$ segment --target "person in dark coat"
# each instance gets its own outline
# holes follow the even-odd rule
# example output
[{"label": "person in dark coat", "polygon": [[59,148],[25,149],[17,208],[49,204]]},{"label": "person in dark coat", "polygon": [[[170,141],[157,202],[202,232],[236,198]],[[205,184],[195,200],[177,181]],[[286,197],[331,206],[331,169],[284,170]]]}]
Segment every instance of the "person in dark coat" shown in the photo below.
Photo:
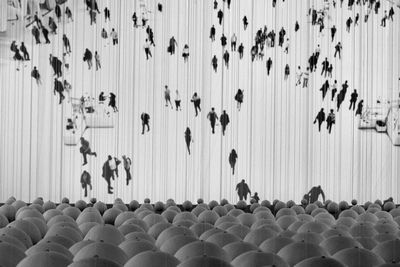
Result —
[{"label": "person in dark coat", "polygon": [[123,161],[123,165],[126,173],[126,183],[127,187],[129,185],[129,181],[133,179],[132,178],[131,175],[130,170],[132,163],[131,159],[125,155],[122,156]]},{"label": "person in dark coat", "polygon": [[32,29],[32,34],[34,37],[36,41],[36,44],[40,44],[41,43],[40,40],[40,33],[39,29],[35,26],[33,26]]},{"label": "person in dark coat", "polygon": [[218,62],[218,60],[215,54],[212,59],[212,66],[215,72],[217,72]]},{"label": "person in dark coat", "polygon": [[215,128],[216,122],[218,119],[218,117],[215,111],[214,107],[212,107],[211,111],[208,113],[207,118],[208,119],[210,120],[212,130],[212,134],[216,133],[215,132]]},{"label": "person in dark coat", "polygon": [[175,36],[172,36],[169,41],[168,51],[170,54],[171,55],[175,54],[176,46],[178,46],[178,44],[175,38],[173,37]]},{"label": "person in dark coat", "polygon": [[143,113],[141,114],[142,126],[142,135],[143,135],[145,130],[145,126],[147,126],[147,132],[151,131],[150,130],[149,122],[150,118],[149,114],[145,113]]},{"label": "person in dark coat", "polygon": [[61,22],[61,14],[62,16],[61,11],[60,5],[56,4],[55,9],[55,11],[54,9],[57,19],[58,17],[58,22]]},{"label": "person in dark coat", "polygon": [[315,124],[318,120],[318,127],[320,133],[321,130],[321,126],[322,124],[325,120],[325,115],[324,110],[322,107],[321,109],[318,113],[313,123]]},{"label": "person in dark coat", "polygon": [[118,112],[118,109],[116,105],[116,95],[114,93],[110,93],[109,98],[109,106],[112,107],[114,112]]},{"label": "person in dark coat", "polygon": [[334,110],[332,109],[331,109],[326,120],[327,124],[327,129],[330,135],[333,124],[335,124],[336,119],[335,118]]},{"label": "person in dark coat", "polygon": [[223,110],[223,112],[220,117],[220,121],[222,128],[222,132],[223,136],[225,135],[226,127],[230,122],[229,116],[226,112],[226,110]]},{"label": "person in dark coat", "polygon": [[252,197],[251,195],[251,199],[254,200],[254,203],[259,203],[260,198],[259,197],[257,192],[256,191]]},{"label": "person in dark coat", "polygon": [[33,77],[36,81],[39,86],[41,84],[41,80],[40,76],[41,77],[39,72],[36,67],[35,65],[34,68],[31,73],[31,77]]},{"label": "person in dark coat", "polygon": [[50,42],[49,37],[48,39],[49,32],[46,27],[43,26],[41,29],[42,29],[42,32],[44,37],[46,41],[46,44],[49,44]]},{"label": "person in dark coat", "polygon": [[24,56],[24,60],[28,60],[29,61],[30,59],[29,54],[25,45],[24,42],[21,42],[21,44],[20,49]]},{"label": "person in dark coat", "polygon": [[84,170],[81,176],[81,180],[80,180],[82,188],[83,190],[84,188],[84,197],[87,197],[87,188],[89,185],[90,189],[91,190],[92,190],[91,177],[91,175],[85,170]]},{"label": "person in dark coat", "polygon": [[50,56],[50,63],[53,69],[54,73],[54,75],[57,75],[57,77],[61,77],[62,75],[62,62],[56,57],[54,57],[51,53]]},{"label": "person in dark coat", "polygon": [[229,163],[231,167],[232,171],[233,176],[235,173],[235,167],[237,160],[238,156],[236,150],[234,149],[232,149],[231,153],[230,151],[229,159]]},{"label": "person in dark coat", "polygon": [[267,75],[270,75],[270,71],[272,66],[272,60],[270,56],[266,63],[267,73]]},{"label": "person in dark coat", "polygon": [[241,43],[238,48],[239,58],[242,59],[243,57],[244,52],[244,48],[243,43]]},{"label": "person in dark coat", "polygon": [[87,163],[87,155],[91,155],[89,156],[95,155],[93,156],[97,157],[97,153],[96,152],[92,152],[90,146],[89,142],[82,137],[80,139],[81,144],[80,151],[81,155],[82,154],[84,162],[83,165],[86,165]]},{"label": "person in dark coat", "polygon": [[241,106],[243,102],[244,97],[243,90],[239,89],[238,90],[234,98],[237,102],[237,107],[240,112]]},{"label": "person in dark coat", "polygon": [[357,108],[355,116],[360,115],[360,116],[362,115],[363,107],[363,102],[365,101],[361,100],[360,100],[357,106]]},{"label": "person in dark coat", "polygon": [[189,155],[191,154],[190,147],[190,145],[192,141],[191,131],[189,127],[187,127],[185,133],[184,132],[185,136],[185,141]]},{"label": "person in dark coat", "polygon": [[353,93],[351,95],[349,110],[353,109],[353,111],[355,110],[356,102],[357,102],[358,94],[356,89],[354,89]]},{"label": "person in dark coat", "polygon": [[247,184],[244,179],[239,183],[237,184],[236,189],[237,192],[240,200],[243,200],[243,197],[246,201],[248,193],[251,197],[251,192]]},{"label": "person in dark coat", "polygon": [[324,100],[327,93],[330,87],[329,82],[327,79],[326,81],[322,86],[320,90],[322,93],[322,99]]},{"label": "person in dark coat", "polygon": [[325,201],[325,195],[320,185],[319,186],[315,186],[311,188],[307,195],[309,196],[309,203],[313,203],[317,201],[319,197],[320,193],[322,195],[323,201],[324,203]]},{"label": "person in dark coat", "polygon": [[60,105],[65,98],[65,96],[63,94],[64,89],[63,84],[61,81],[57,80],[57,78],[55,78],[54,81],[54,91],[53,89],[54,95],[57,93],[59,94],[59,103]]},{"label": "person in dark coat", "polygon": [[195,116],[198,116],[198,111],[202,112],[201,111],[201,107],[200,106],[201,100],[199,96],[198,97],[197,93],[196,91],[192,97],[191,102],[193,102],[195,110]]},{"label": "person in dark coat", "polygon": [[217,14],[218,20],[219,20],[219,24],[222,25],[223,15],[224,17],[223,11],[220,9]]},{"label": "person in dark coat", "polygon": [[110,167],[109,162],[109,158],[112,156],[108,156],[108,158],[103,165],[102,172],[102,177],[106,180],[108,187],[108,194],[113,194],[113,192],[111,190],[114,188],[112,187],[111,186],[111,179],[113,172]]},{"label": "person in dark coat", "polygon": [[214,25],[213,24],[210,30],[210,39],[213,41],[215,41],[215,38],[216,30]]},{"label": "person in dark coat", "polygon": [[107,6],[106,8],[105,6],[104,12],[105,22],[107,22],[107,18],[110,22],[110,11]]},{"label": "person in dark coat", "polygon": [[246,30],[248,25],[248,21],[247,16],[244,16],[242,20],[243,22],[244,30]]},{"label": "person in dark coat", "polygon": [[71,53],[71,47],[70,42],[67,36],[65,35],[67,34],[63,34],[62,41],[63,39],[64,48],[65,46],[66,53]]},{"label": "person in dark coat", "polygon": [[83,61],[87,61],[89,70],[91,69],[92,65],[92,60],[93,56],[91,51],[87,48],[86,48],[83,59]]}]

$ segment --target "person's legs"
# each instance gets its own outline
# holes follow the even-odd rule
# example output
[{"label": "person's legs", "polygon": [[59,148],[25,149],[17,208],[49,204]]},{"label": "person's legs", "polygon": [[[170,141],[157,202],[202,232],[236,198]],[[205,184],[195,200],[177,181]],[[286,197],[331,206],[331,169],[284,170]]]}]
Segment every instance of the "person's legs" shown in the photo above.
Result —
[{"label": "person's legs", "polygon": [[145,127],[145,123],[142,123],[142,136],[144,133]]},{"label": "person's legs", "polygon": [[82,154],[84,162],[83,165],[86,165],[87,163],[87,157],[86,152],[83,152]]},{"label": "person's legs", "polygon": [[147,125],[147,131],[149,132],[150,131],[150,127],[148,122],[146,125]]}]

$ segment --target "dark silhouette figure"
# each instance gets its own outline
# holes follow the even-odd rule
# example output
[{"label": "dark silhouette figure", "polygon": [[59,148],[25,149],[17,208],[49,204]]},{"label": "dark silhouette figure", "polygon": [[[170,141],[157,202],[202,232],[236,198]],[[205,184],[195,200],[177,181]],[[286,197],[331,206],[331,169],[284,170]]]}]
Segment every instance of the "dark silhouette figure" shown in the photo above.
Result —
[{"label": "dark silhouette figure", "polygon": [[270,75],[270,71],[272,66],[272,61],[271,57],[269,57],[266,63],[267,73],[267,75]]},{"label": "dark silhouette figure", "polygon": [[99,102],[104,102],[106,99],[106,95],[105,97],[103,90],[99,95],[99,99],[98,97]]},{"label": "dark silhouette figure", "polygon": [[355,114],[356,116],[359,115],[361,116],[362,115],[363,107],[363,100],[360,100],[357,107],[356,114]]},{"label": "dark silhouette figure", "polygon": [[386,21],[388,18],[387,11],[385,10],[384,16],[381,20],[381,25],[382,27],[386,27]]},{"label": "dark silhouette figure", "polygon": [[256,191],[252,197],[251,195],[251,199],[255,200],[254,201],[254,203],[259,203],[260,198],[259,197],[257,192]]},{"label": "dark silhouette figure", "polygon": [[227,38],[223,33],[220,39],[221,43],[221,45],[224,49],[227,44]]},{"label": "dark silhouette figure", "polygon": [[212,66],[214,71],[217,72],[218,62],[218,60],[215,54],[212,59]]},{"label": "dark silhouette figure", "polygon": [[246,30],[248,25],[248,21],[247,16],[244,16],[242,20],[243,22],[244,30]]},{"label": "dark silhouette figure", "polygon": [[80,139],[81,144],[80,151],[81,155],[82,154],[84,162],[83,165],[86,165],[87,163],[87,155],[91,155],[89,156],[95,155],[93,156],[97,157],[97,153],[96,152],[92,152],[90,146],[89,142],[82,137]]},{"label": "dark silhouette figure", "polygon": [[41,77],[39,72],[36,67],[35,65],[31,73],[31,77],[33,77],[36,81],[39,86],[41,84],[41,80],[40,76]]},{"label": "dark silhouette figure", "polygon": [[199,96],[198,96],[196,92],[195,92],[193,96],[192,97],[191,102],[193,102],[195,110],[195,116],[198,116],[198,111],[202,112],[201,111],[200,105],[201,101],[201,100]]},{"label": "dark silhouette figure", "polygon": [[108,106],[112,107],[114,112],[118,112],[118,109],[116,105],[116,95],[114,93],[110,93],[109,98],[109,102]]},{"label": "dark silhouette figure", "polygon": [[54,88],[53,92],[55,96],[57,92],[59,95],[59,103],[60,105],[65,98],[65,96],[63,94],[64,88],[63,83],[55,78],[54,81]]},{"label": "dark silhouette figure", "polygon": [[21,42],[21,44],[20,49],[23,54],[23,56],[24,60],[28,60],[29,61],[30,59],[29,54],[25,45],[24,42]]},{"label": "dark silhouette figure", "polygon": [[337,97],[337,109],[339,112],[340,107],[343,102],[344,101],[348,86],[348,82],[347,79],[343,85],[342,83],[342,88]]},{"label": "dark silhouette figure", "polygon": [[86,48],[85,52],[84,53],[83,61],[86,61],[88,65],[88,69],[90,70],[92,66],[92,61],[93,57],[92,52],[88,49]]},{"label": "dark silhouette figure", "polygon": [[222,128],[222,132],[223,136],[225,135],[226,127],[229,123],[230,121],[229,116],[226,112],[226,110],[223,110],[223,112],[220,117],[220,121]]},{"label": "dark silhouette figure", "polygon": [[327,124],[327,129],[330,135],[331,132],[332,126],[334,123],[335,125],[335,116],[334,111],[335,110],[331,109],[326,120]]},{"label": "dark silhouette figure", "polygon": [[134,24],[134,27],[137,28],[138,27],[137,20],[137,16],[135,11],[132,16],[132,20]]},{"label": "dark silhouette figure", "polygon": [[36,44],[40,44],[41,43],[40,40],[40,33],[39,29],[35,26],[33,26],[31,32],[34,37],[36,41]]},{"label": "dark silhouette figure", "polygon": [[184,132],[185,136],[185,141],[189,155],[191,154],[190,147],[191,142],[192,140],[191,131],[189,127],[187,127],[185,133]]},{"label": "dark silhouette figure", "polygon": [[113,194],[113,192],[111,190],[114,188],[112,187],[111,186],[111,177],[113,176],[113,172],[109,164],[109,160],[112,159],[110,155],[109,154],[108,158],[103,165],[102,172],[102,177],[106,180],[108,187],[107,185],[108,190],[108,194]]},{"label": "dark silhouette figure", "polygon": [[171,100],[170,94],[170,90],[166,84],[165,86],[164,95],[164,99],[166,103],[166,107],[168,107],[168,102],[170,105],[172,110],[173,108],[173,106]]},{"label": "dark silhouette figure", "polygon": [[217,14],[218,20],[219,20],[219,24],[222,25],[223,15],[224,17],[223,11],[220,9]]},{"label": "dark silhouette figure", "polygon": [[224,62],[227,69],[229,68],[229,58],[230,56],[228,51],[226,49],[225,52],[223,55]]},{"label": "dark silhouette figure", "polygon": [[66,53],[71,53],[71,47],[69,39],[67,38],[66,34],[63,34],[63,38],[62,36],[64,46],[66,51]]},{"label": "dark silhouette figure", "polygon": [[50,41],[48,37],[49,33],[48,29],[43,26],[41,29],[42,29],[42,32],[46,42],[47,45],[48,43],[49,45]]},{"label": "dark silhouette figure", "polygon": [[49,58],[50,62],[51,67],[52,66],[54,73],[54,75],[57,75],[57,77],[61,77],[62,75],[62,70],[61,72],[62,66],[62,62],[56,57],[52,56],[52,54],[51,53]]},{"label": "dark silhouette figure", "polygon": [[298,21],[296,21],[295,26],[295,32],[297,32],[298,31],[300,27]]},{"label": "dark silhouette figure", "polygon": [[107,22],[107,19],[110,20],[110,10],[107,8],[109,7],[105,7],[104,12],[105,22]]},{"label": "dark silhouette figure", "polygon": [[354,89],[353,93],[351,95],[349,110],[353,109],[353,111],[355,110],[356,102],[357,102],[358,94],[356,89]]},{"label": "dark silhouette figure", "polygon": [[141,114],[142,126],[142,135],[143,135],[145,130],[145,126],[147,126],[147,132],[151,131],[150,130],[150,128],[149,124],[150,118],[149,114],[145,113],[143,113]]},{"label": "dark silhouette figure", "polygon": [[340,41],[335,47],[335,51],[334,56],[335,58],[338,53],[339,55],[339,59],[341,59],[341,54],[342,46]]},{"label": "dark silhouette figure", "polygon": [[126,183],[127,187],[129,185],[129,181],[132,179],[131,175],[130,170],[132,163],[131,159],[125,155],[122,156],[123,161],[123,165],[126,173]]},{"label": "dark silhouette figure", "polygon": [[158,11],[161,12],[162,12],[163,8],[162,4],[160,3],[158,3],[157,7],[158,5]]},{"label": "dark silhouette figure", "polygon": [[320,185],[317,187],[315,186],[311,188],[307,195],[309,198],[309,203],[313,203],[317,201],[319,197],[320,193],[322,195],[323,201],[324,203],[325,201],[325,195]]},{"label": "dark silhouette figure", "polygon": [[148,39],[146,39],[144,46],[145,53],[147,61],[149,58],[149,57],[153,57],[152,56],[150,49],[150,44]]},{"label": "dark silhouette figure", "polygon": [[353,23],[353,21],[351,17],[349,17],[346,22],[346,29],[349,33],[350,32],[350,28],[352,23]]},{"label": "dark silhouette figure", "polygon": [[215,111],[214,106],[209,113],[208,112],[207,119],[211,120],[210,121],[212,130],[212,134],[216,133],[215,132],[215,126],[216,122],[218,119],[218,117]]},{"label": "dark silhouette figure", "polygon": [[215,11],[218,7],[218,3],[217,0],[214,0],[214,4],[213,2],[214,6]]},{"label": "dark silhouette figure", "polygon": [[61,14],[62,16],[61,12],[61,8],[60,5],[57,4],[55,7],[54,11],[57,18],[58,18],[58,22],[61,22]]},{"label": "dark silhouette figure", "polygon": [[337,80],[335,80],[333,86],[332,84],[331,97],[331,101],[333,101],[336,93],[337,91]]},{"label": "dark silhouette figure", "polygon": [[241,43],[238,48],[239,58],[242,59],[243,58],[244,48],[243,43]]},{"label": "dark silhouette figure", "polygon": [[210,30],[210,39],[213,41],[215,41],[215,38],[216,30],[214,25],[213,24]]},{"label": "dark silhouette figure", "polygon": [[331,42],[335,41],[334,40],[337,29],[336,28],[334,24],[333,27],[331,29]]},{"label": "dark silhouette figure", "polygon": [[110,168],[112,172],[112,179],[115,180],[114,174],[114,172],[117,178],[119,177],[118,172],[118,167],[121,163],[121,162],[118,158],[109,156],[109,160],[108,161]]},{"label": "dark silhouette figure", "polygon": [[329,86],[329,82],[327,79],[326,81],[322,86],[320,90],[322,93],[322,99],[324,100],[327,93],[329,89],[330,85]]},{"label": "dark silhouette figure", "polygon": [[231,153],[230,151],[229,159],[229,163],[231,167],[232,171],[232,175],[236,174],[235,173],[235,167],[237,160],[238,156],[236,150],[234,149],[232,149]]},{"label": "dark silhouette figure", "polygon": [[285,73],[284,78],[286,80],[287,80],[289,75],[290,75],[290,69],[289,64],[286,64],[284,71],[284,75]]},{"label": "dark silhouette figure", "polygon": [[322,68],[321,75],[324,75],[325,72],[325,76],[326,78],[327,74],[329,67],[329,62],[327,58],[327,56],[324,61],[322,63]]},{"label": "dark silhouette figure", "polygon": [[73,21],[72,12],[68,6],[67,6],[65,10],[65,14],[67,17],[67,23],[69,20]]},{"label": "dark silhouette figure", "polygon": [[243,200],[243,197],[246,201],[248,193],[251,197],[251,192],[247,184],[244,179],[239,183],[237,184],[236,189],[237,192],[240,200]]},{"label": "dark silhouette figure", "polygon": [[87,197],[87,188],[89,185],[90,189],[91,190],[92,190],[91,177],[91,175],[85,170],[84,170],[81,176],[81,180],[80,180],[82,188],[83,190],[84,188],[84,197]]},{"label": "dark silhouette figure", "polygon": [[318,113],[313,123],[315,124],[318,120],[318,127],[320,133],[321,130],[321,126],[322,124],[325,120],[325,115],[324,110],[322,107],[321,109]]},{"label": "dark silhouette figure", "polygon": [[239,111],[240,111],[242,103],[243,103],[244,95],[243,90],[239,89],[238,90],[234,98],[237,102],[237,107]]},{"label": "dark silhouette figure", "polygon": [[170,54],[171,55],[175,54],[176,47],[174,47],[178,45],[176,40],[175,40],[174,36],[172,36],[169,41],[169,45],[167,49]]},{"label": "dark silhouette figure", "polygon": [[393,7],[391,7],[389,11],[389,15],[388,17],[392,22],[393,20],[393,16],[395,13]]}]

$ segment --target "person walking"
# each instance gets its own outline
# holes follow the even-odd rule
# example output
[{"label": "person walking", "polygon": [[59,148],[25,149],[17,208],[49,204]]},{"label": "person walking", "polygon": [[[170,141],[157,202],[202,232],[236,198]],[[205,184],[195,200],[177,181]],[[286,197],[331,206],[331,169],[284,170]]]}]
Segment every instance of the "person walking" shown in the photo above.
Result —
[{"label": "person walking", "polygon": [[211,111],[208,113],[207,118],[208,119],[210,120],[212,130],[212,134],[216,133],[215,132],[215,128],[216,122],[218,119],[218,117],[215,111],[214,107],[212,107]]},{"label": "person walking", "polygon": [[222,133],[224,137],[225,135],[226,128],[230,121],[229,116],[226,112],[226,110],[223,110],[223,112],[220,117],[220,121],[222,128]]},{"label": "person walking", "polygon": [[229,155],[229,163],[232,170],[232,175],[236,174],[235,173],[235,168],[238,156],[236,150],[234,149],[232,149]]},{"label": "person walking", "polygon": [[320,133],[321,130],[321,126],[322,124],[325,120],[325,115],[324,110],[322,107],[321,109],[318,113],[314,121],[314,125],[317,121],[318,123],[318,129]]},{"label": "person walking", "polygon": [[97,153],[92,151],[90,147],[90,145],[88,141],[83,138],[85,137],[81,137],[80,140],[81,143],[80,152],[82,154],[84,162],[83,161],[83,166],[87,164],[87,155],[93,156],[97,157]]},{"label": "person walking", "polygon": [[101,69],[100,55],[99,55],[97,51],[95,51],[95,57],[96,71],[100,69]]},{"label": "person walking", "polygon": [[244,179],[239,183],[237,184],[236,189],[237,192],[240,200],[241,200],[245,199],[243,200],[247,201],[247,195],[250,195],[251,197],[251,192],[247,184]]}]

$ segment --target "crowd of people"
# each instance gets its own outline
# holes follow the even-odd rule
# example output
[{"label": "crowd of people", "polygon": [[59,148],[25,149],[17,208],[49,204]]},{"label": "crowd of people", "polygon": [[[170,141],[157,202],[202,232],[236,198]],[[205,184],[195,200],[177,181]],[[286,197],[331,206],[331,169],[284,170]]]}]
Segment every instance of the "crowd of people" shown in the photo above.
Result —
[{"label": "crowd of people", "polygon": [[[215,42],[219,39],[222,50],[220,55],[215,54],[211,56],[211,68],[216,74],[219,70],[219,58],[222,58],[223,66],[227,69],[234,53],[238,53],[238,60],[242,60],[245,52],[251,56],[251,61],[263,61],[267,49],[280,49],[281,53],[288,54],[294,53],[291,48],[291,41],[288,34],[291,29],[278,26],[274,29],[265,25],[259,29],[255,29],[254,42],[249,48],[245,48],[244,44],[238,37],[240,33],[234,33],[227,37],[223,25],[226,12],[231,12],[231,0],[213,0],[213,8],[219,24],[211,26],[208,37],[210,42]],[[331,108],[326,115],[323,106],[318,112],[314,121],[320,132],[325,121],[328,133],[331,133],[336,122],[336,115],[340,110],[342,103],[346,101],[347,91],[351,88],[352,92],[349,100],[349,110],[357,115],[361,115],[363,111],[363,100],[359,98],[359,93],[357,89],[352,88],[347,80],[342,84],[339,92],[338,83],[333,74],[334,69],[332,60],[326,57],[320,62],[321,48],[318,44],[304,64],[295,68],[296,81],[292,88],[309,88],[309,79],[320,67],[320,74],[325,80],[319,90],[322,95],[322,106],[327,100],[336,105],[336,110]],[[73,22],[73,16],[68,3],[61,5],[57,4],[53,12],[48,16],[48,23],[45,27],[42,22],[44,18],[36,13],[33,17],[31,32],[35,41],[36,45],[50,44],[51,36],[57,35],[58,24]],[[52,54],[48,57],[54,73],[54,95],[58,94],[60,105],[65,98],[65,91],[70,96],[73,85],[65,79],[64,71],[70,68],[67,58],[72,54],[71,40],[64,32],[62,36],[63,49],[62,58]],[[339,4],[334,0],[324,0],[324,5],[322,9],[317,9],[313,6],[309,9],[308,15],[312,26],[319,27],[320,36],[328,32],[331,42],[335,44],[333,53],[333,57],[341,60],[343,48],[340,36],[336,35],[337,29],[335,25],[325,27],[332,24],[327,22],[330,7],[338,8]],[[145,13],[137,11],[132,14],[133,30],[144,30],[147,35],[142,46],[147,60],[152,60],[152,49],[156,46],[153,26]],[[389,10],[380,11],[381,7],[380,0],[348,0],[348,9],[352,9],[354,5],[366,6],[368,11],[364,18],[364,23],[368,23],[368,18],[373,14],[382,16],[380,25],[385,28],[388,21],[392,21],[395,12],[392,6]],[[219,116],[219,110],[212,106],[206,117],[210,121],[211,135],[216,133],[217,120],[220,124],[222,137],[229,131],[228,125],[233,122],[224,108]],[[184,65],[190,60],[189,45],[183,40],[178,40],[172,35],[168,40],[166,51],[170,56],[178,55],[177,51],[180,46]],[[109,156],[103,167],[103,176],[106,180],[108,185],[108,192],[112,193],[111,181],[114,177],[114,172],[118,178],[118,165],[122,162],[115,157]],[[95,71],[101,71],[102,66],[99,51],[87,47],[83,53],[83,60],[91,71],[93,65],[93,57],[95,61]],[[180,92],[175,90],[174,106],[171,100],[171,89],[166,84],[162,94],[167,108],[178,111],[182,111],[182,107]],[[30,55],[23,41],[18,47],[17,41],[13,41],[10,47],[14,60],[21,62],[30,60]],[[97,16],[102,13],[96,0],[85,0],[86,13],[91,25],[97,24]],[[104,28],[101,28],[101,38],[106,39],[111,38],[113,47],[119,45],[119,38],[118,29],[114,28],[109,32]],[[87,165],[87,155],[97,156],[96,152],[92,152],[88,141],[82,136],[80,151],[83,157],[83,165]],[[142,123],[142,135],[150,131],[150,116],[149,111],[144,111],[139,115]],[[346,31],[350,32],[352,28],[360,25],[360,14],[356,13],[354,17],[345,18]],[[243,89],[239,88],[231,101],[236,105],[239,112],[245,99]],[[195,118],[201,113],[201,98],[198,93],[194,92],[190,100],[194,104]],[[189,156],[191,153],[191,145],[193,138],[191,129],[187,127],[184,133],[184,140]],[[233,148],[229,155],[229,163],[234,176],[238,154]],[[129,158],[122,156],[128,184],[131,179],[130,170],[131,162]],[[36,80],[38,86],[42,85],[43,78],[35,65],[30,75]],[[118,112],[115,93],[110,92],[108,105],[114,112]],[[272,58],[268,56],[265,60],[266,75],[270,75],[274,65]],[[111,23],[111,7],[105,6],[103,11],[105,23]],[[241,30],[247,31],[251,22],[245,14],[241,19]],[[291,76],[293,66],[287,63],[283,70],[285,82]],[[82,185],[91,186],[89,173],[85,171],[82,175]],[[302,26],[297,20],[293,29],[296,35]],[[159,3],[154,14],[163,12],[163,5]],[[99,97],[99,102],[104,102],[106,98],[102,91]],[[221,37],[217,36],[217,26],[222,29]],[[272,0],[272,8],[276,8],[278,0]],[[251,192],[242,185],[240,190],[244,192]],[[344,1],[340,0],[340,8]]]}]

